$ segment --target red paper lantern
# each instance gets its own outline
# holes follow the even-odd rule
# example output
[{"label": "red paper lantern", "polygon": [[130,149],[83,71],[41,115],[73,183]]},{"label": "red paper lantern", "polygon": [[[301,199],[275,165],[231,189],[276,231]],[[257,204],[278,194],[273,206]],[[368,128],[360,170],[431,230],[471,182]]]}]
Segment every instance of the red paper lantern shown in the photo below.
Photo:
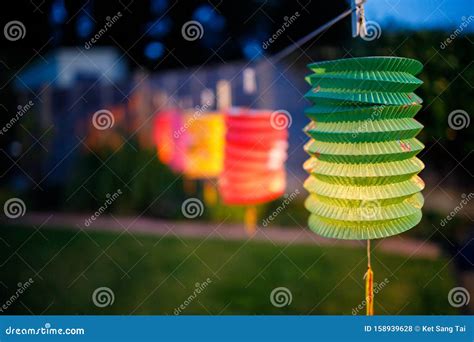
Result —
[{"label": "red paper lantern", "polygon": [[263,203],[276,199],[284,193],[286,185],[286,175],[284,165],[287,156],[288,136],[287,127],[279,124],[271,111],[265,110],[254,110],[242,108],[232,108],[226,114],[225,119],[227,130],[224,163],[224,168],[219,181],[219,190],[224,203],[239,205],[251,205]]},{"label": "red paper lantern", "polygon": [[172,133],[171,124],[172,120],[171,116],[171,112],[166,111],[164,112],[160,112],[155,115],[153,126],[153,140],[156,145],[158,158],[162,163],[167,164],[171,162],[173,146],[172,145]]}]

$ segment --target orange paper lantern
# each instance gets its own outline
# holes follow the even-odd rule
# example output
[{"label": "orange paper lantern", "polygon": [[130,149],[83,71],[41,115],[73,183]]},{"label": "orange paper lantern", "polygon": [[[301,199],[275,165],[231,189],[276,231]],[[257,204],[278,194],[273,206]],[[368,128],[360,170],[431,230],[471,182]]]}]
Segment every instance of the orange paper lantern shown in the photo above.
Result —
[{"label": "orange paper lantern", "polygon": [[177,135],[181,130],[183,125],[182,122],[182,113],[176,109],[169,109],[157,113],[154,120],[154,125],[153,134],[155,145],[156,143],[158,157],[161,162],[167,165],[176,172],[182,172],[185,168],[184,155],[185,145],[181,135],[177,136]]}]

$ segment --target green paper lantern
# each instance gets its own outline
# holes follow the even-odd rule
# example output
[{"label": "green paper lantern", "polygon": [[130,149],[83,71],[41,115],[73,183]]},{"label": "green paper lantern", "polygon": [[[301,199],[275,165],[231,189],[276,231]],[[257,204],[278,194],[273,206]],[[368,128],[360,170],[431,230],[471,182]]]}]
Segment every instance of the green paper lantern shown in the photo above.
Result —
[{"label": "green paper lantern", "polygon": [[311,158],[305,162],[304,167],[310,175],[304,185],[310,194],[304,205],[310,211],[309,226],[315,233],[326,237],[355,240],[381,238],[401,233],[413,227],[420,221],[423,198],[420,192],[424,187],[424,183],[417,175],[425,166],[416,156],[425,146],[415,138],[423,126],[412,117],[421,109],[422,100],[412,92],[423,83],[414,76],[422,70],[422,64],[415,60],[396,57],[365,57],[321,62],[308,65],[313,73],[305,78],[312,88],[305,96],[314,104],[304,112],[312,120],[304,130],[311,139],[304,147]]}]

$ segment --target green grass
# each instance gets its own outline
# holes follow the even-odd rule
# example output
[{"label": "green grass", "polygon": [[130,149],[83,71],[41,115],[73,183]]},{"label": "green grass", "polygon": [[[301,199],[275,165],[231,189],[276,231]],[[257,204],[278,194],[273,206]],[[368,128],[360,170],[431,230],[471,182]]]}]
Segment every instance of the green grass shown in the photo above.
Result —
[{"label": "green grass", "polygon": [[[203,283],[209,277],[212,282],[181,313],[189,314],[349,314],[362,301],[364,294],[362,277],[366,270],[364,249],[296,245],[284,247],[261,242],[235,242],[207,239],[186,239],[89,231],[38,229],[27,227],[0,226],[0,260],[1,280],[5,288],[2,292],[2,303],[16,291],[18,282],[25,283],[31,276],[35,282],[3,313],[10,314],[171,314],[193,293],[196,283]],[[375,252],[373,263],[376,283],[388,278],[389,284],[377,294],[375,308],[377,314],[454,314],[457,312],[447,303],[447,294],[454,285],[450,267],[445,267],[447,260],[443,258],[435,261],[408,258]],[[91,297],[94,290],[103,286],[111,288],[115,295],[115,303],[105,308],[94,307]],[[292,303],[282,308],[273,307],[269,298],[272,290],[279,286],[288,288],[292,294]]]}]

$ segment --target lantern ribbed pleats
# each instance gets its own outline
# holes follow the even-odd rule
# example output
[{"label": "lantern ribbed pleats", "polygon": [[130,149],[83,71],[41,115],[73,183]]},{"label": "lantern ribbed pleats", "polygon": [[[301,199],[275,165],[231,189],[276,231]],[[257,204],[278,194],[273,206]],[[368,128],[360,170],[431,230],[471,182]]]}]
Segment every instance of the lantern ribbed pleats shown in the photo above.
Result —
[{"label": "lantern ribbed pleats", "polygon": [[233,108],[228,111],[225,118],[227,130],[224,163],[224,168],[219,181],[219,191],[225,204],[247,205],[258,204],[273,200],[279,197],[284,193],[286,184],[286,177],[284,165],[287,155],[287,143],[288,133],[286,127],[278,127],[272,123],[272,112],[260,110],[251,110],[243,108]]},{"label": "lantern ribbed pleats", "polygon": [[310,211],[309,226],[313,231],[323,236],[342,239],[367,239],[380,238],[400,233],[413,227],[420,221],[423,198],[420,192],[425,186],[418,174],[425,166],[416,156],[425,146],[415,138],[423,126],[412,117],[421,109],[421,99],[412,92],[423,83],[414,76],[422,70],[422,64],[412,59],[392,57],[365,57],[315,63],[308,66],[314,72],[305,78],[312,88],[305,96],[314,104],[305,113],[312,120],[304,130],[311,139],[304,147],[311,158],[303,165],[310,175],[304,185],[310,194],[305,203],[306,208]]}]

